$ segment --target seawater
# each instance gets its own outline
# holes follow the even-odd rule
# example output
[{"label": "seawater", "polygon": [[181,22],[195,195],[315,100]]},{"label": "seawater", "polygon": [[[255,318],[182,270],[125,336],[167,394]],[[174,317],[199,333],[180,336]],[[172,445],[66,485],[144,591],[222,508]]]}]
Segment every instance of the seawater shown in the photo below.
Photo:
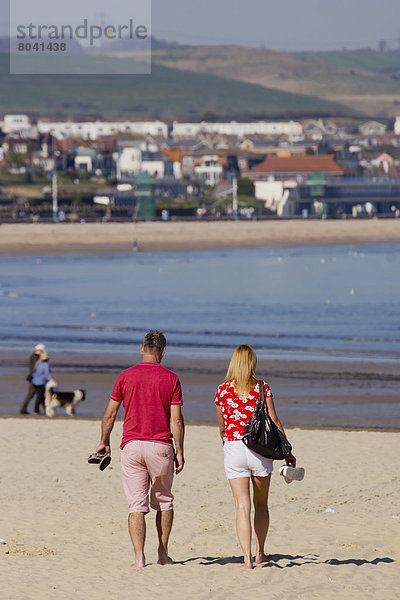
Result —
[{"label": "seawater", "polygon": [[397,360],[400,356],[400,243],[379,245],[211,250],[176,252],[152,252],[97,255],[67,255],[7,257],[0,258],[0,347],[30,349],[38,340],[53,348],[97,353],[129,351],[141,341],[145,332],[151,328],[160,329],[166,333],[170,350],[183,356],[210,353],[228,356],[239,343],[251,344],[260,356],[284,355],[326,359],[333,356]]}]

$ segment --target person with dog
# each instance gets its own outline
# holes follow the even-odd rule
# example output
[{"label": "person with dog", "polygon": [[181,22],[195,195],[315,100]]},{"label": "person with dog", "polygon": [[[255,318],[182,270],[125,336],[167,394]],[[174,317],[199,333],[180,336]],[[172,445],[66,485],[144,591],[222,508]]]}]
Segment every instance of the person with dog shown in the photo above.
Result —
[{"label": "person with dog", "polygon": [[35,389],[36,396],[34,412],[36,414],[41,414],[40,408],[42,407],[44,412],[45,404],[45,387],[47,382],[52,378],[49,363],[49,354],[45,351],[40,353],[40,355],[34,367],[32,377],[32,383]]},{"label": "person with dog", "polygon": [[110,437],[120,405],[123,404],[125,410],[120,460],[123,487],[129,504],[128,528],[134,550],[135,560],[131,567],[145,567],[144,547],[146,530],[145,516],[149,511],[149,504],[156,512],[156,526],[158,537],[158,564],[165,565],[172,562],[168,555],[168,543],[173,521],[173,502],[172,485],[174,473],[179,474],[184,466],[184,421],[181,408],[183,403],[180,380],[174,373],[160,365],[166,349],[166,338],[160,331],[152,330],[147,333],[141,346],[142,362],[125,370],[118,376],[103,416],[101,440],[97,450],[97,456],[111,456]]},{"label": "person with dog", "polygon": [[46,352],[45,344],[39,343],[34,348],[34,350],[30,357],[29,362],[29,372],[25,379],[29,382],[28,392],[22,405],[20,409],[20,414],[29,414],[28,410],[28,406],[33,397],[36,395],[37,391],[32,381],[34,368],[38,360],[42,354]]}]

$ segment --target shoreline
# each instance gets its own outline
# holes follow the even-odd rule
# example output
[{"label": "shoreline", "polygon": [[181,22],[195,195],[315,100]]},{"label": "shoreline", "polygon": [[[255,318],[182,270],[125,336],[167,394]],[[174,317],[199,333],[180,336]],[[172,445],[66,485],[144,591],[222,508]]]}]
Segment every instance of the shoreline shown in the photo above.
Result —
[{"label": "shoreline", "polygon": [[42,223],[0,224],[0,256],[14,256],[56,254],[94,254],[132,252],[133,240],[137,241],[139,250],[144,252],[159,251],[181,251],[205,249],[342,245],[355,245],[377,243],[400,243],[400,219],[380,219],[375,218],[367,220],[322,220],[204,221],[187,222],[179,221],[157,222],[103,223]]},{"label": "shoreline", "polygon": [[[375,364],[374,359],[349,363],[339,358],[326,364],[317,360],[287,359],[268,359],[260,358],[258,362],[258,374],[268,382],[274,395],[278,413],[285,427],[362,430],[400,430],[400,376],[395,362]],[[62,390],[86,389],[86,400],[77,407],[77,417],[99,420],[107,403],[114,383],[119,372],[140,361],[138,352],[115,354],[111,364],[109,355],[65,352],[53,350],[51,354],[52,375]],[[188,423],[213,425],[216,421],[214,401],[216,388],[224,379],[226,371],[226,358],[191,358],[174,355],[165,355],[164,366],[177,374],[182,382],[184,401],[184,416]],[[25,380],[27,356],[23,350],[0,350],[0,416],[17,414],[27,391],[27,384]],[[58,410],[58,418],[63,418],[64,411]],[[27,410],[32,411],[32,403]]]},{"label": "shoreline", "polygon": [[[396,434],[400,432],[400,427],[363,427],[332,425],[322,425],[286,424],[284,429],[289,431],[298,430],[302,431],[331,432],[339,431],[344,432],[366,432],[391,433]],[[48,418],[43,415],[38,416],[31,414],[23,415],[12,413],[0,413],[0,420],[12,419],[16,419],[38,421],[48,421],[83,422],[94,422],[98,423],[100,428],[101,421],[101,417],[78,415],[72,417],[62,414],[57,414],[57,416],[51,419]],[[185,419],[185,425],[191,428],[200,427],[205,427],[218,428],[218,422]],[[123,424],[123,416],[118,416],[115,421],[116,424]]]}]

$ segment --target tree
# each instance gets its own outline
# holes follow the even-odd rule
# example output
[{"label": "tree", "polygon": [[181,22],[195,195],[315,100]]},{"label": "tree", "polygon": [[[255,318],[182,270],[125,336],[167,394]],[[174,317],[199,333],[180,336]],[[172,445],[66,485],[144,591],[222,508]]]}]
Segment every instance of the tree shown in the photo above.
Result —
[{"label": "tree", "polygon": [[381,52],[385,52],[387,49],[387,41],[385,40],[380,40],[378,44],[379,50]]}]

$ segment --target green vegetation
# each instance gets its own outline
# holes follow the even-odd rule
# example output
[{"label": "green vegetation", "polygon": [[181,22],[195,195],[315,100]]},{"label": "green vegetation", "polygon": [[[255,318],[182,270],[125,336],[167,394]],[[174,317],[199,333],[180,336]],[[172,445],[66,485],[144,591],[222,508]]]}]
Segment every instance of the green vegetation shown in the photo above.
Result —
[{"label": "green vegetation", "polygon": [[346,68],[360,69],[374,73],[389,74],[396,74],[400,75],[400,50],[383,52],[380,52],[369,49],[349,51],[319,52],[302,53],[298,55],[306,59],[310,57],[314,57],[319,59],[332,66]]},{"label": "green vegetation", "polygon": [[[291,93],[212,75],[195,73],[153,64],[152,75],[87,75],[83,76],[63,75],[8,75],[8,56],[0,53],[0,112],[23,112],[32,115],[56,118],[126,118],[130,117],[174,119],[198,119],[209,110],[220,118],[257,119],[337,115],[355,115],[357,112],[338,103],[328,102],[308,95]],[[85,57],[85,60],[98,60],[98,57]]]}]

